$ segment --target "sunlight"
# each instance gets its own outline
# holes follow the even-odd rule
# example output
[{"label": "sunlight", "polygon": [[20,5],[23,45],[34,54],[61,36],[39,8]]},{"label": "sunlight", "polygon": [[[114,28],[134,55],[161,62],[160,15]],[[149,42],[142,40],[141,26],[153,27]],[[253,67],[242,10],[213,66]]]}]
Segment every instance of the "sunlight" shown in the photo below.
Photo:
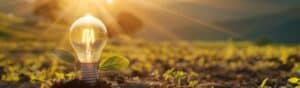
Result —
[{"label": "sunlight", "polygon": [[177,35],[173,33],[170,31],[166,30],[166,27],[163,26],[154,21],[154,20],[148,17],[150,16],[146,14],[142,11],[138,10],[138,8],[130,6],[130,5],[126,6],[123,8],[127,10],[128,11],[129,11],[137,16],[150,26],[153,27],[153,31],[154,30],[161,34],[162,35],[164,35],[168,38],[172,40],[181,40],[181,38]]},{"label": "sunlight", "polygon": [[[41,35],[45,37],[50,35],[46,35],[49,34],[50,31],[58,31],[56,30],[52,30],[56,27],[58,26],[56,25],[60,25],[62,26],[58,28],[67,28],[67,26],[66,25],[62,25],[58,23],[59,21],[64,20],[69,20],[70,18],[71,17],[76,15],[77,12],[78,14],[79,9],[80,8],[76,6],[80,5],[78,6],[82,5],[79,3],[83,2],[81,0],[77,2],[72,2],[68,0],[64,0],[65,3],[63,3],[65,7],[63,9],[58,15],[58,17],[51,23],[46,25],[50,25],[46,27],[42,33],[43,34]],[[65,41],[66,37],[67,38],[65,35],[61,41]],[[69,14],[73,14],[74,15],[69,15]]]},{"label": "sunlight", "polygon": [[[167,27],[163,27],[163,25],[156,22],[158,21],[153,19],[152,20],[151,15],[145,13],[145,9],[141,8],[139,8],[139,6],[147,8],[152,8],[152,9],[160,11],[167,14],[168,15],[183,18],[186,20],[196,23],[200,25],[208,27],[213,30],[216,31],[228,34],[229,35],[235,37],[236,37],[240,36],[236,33],[211,23],[202,21],[200,19],[193,17],[187,15],[178,11],[172,10],[163,5],[167,4],[165,5],[179,4],[183,2],[181,1],[161,1],[153,0],[155,1],[134,0],[129,0],[125,2],[120,2],[116,3],[116,1],[114,0],[87,0],[83,1],[73,2],[69,0],[65,0],[66,4],[65,8],[62,11],[59,16],[56,20],[52,25],[57,25],[56,21],[65,20],[72,20],[73,18],[80,17],[80,16],[85,14],[88,12],[95,14],[99,16],[104,20],[105,20],[107,25],[117,33],[115,34],[119,34],[124,32],[120,26],[117,21],[116,15],[121,12],[129,10],[129,11],[142,20],[147,24],[154,28],[156,31],[164,34],[172,40],[180,39],[178,35],[176,35],[169,30],[166,30]],[[201,2],[193,1],[195,0],[190,0],[183,3],[199,3]],[[45,30],[44,34],[48,33],[49,29],[53,29],[53,26],[51,26]],[[119,4],[117,5],[119,6],[113,5],[111,4]],[[71,14],[72,15],[67,15],[67,14]]]},{"label": "sunlight", "polygon": [[201,25],[206,26],[216,31],[228,34],[234,37],[239,37],[240,35],[232,31],[226,29],[222,27],[212,24],[213,23],[204,22],[196,18],[188,16],[182,13],[170,10],[169,9],[159,5],[152,3],[154,2],[149,1],[145,2],[131,2],[137,5],[149,6],[149,7],[157,9],[162,11],[163,12],[167,13],[171,15],[183,18],[185,18],[185,19]]},{"label": "sunlight", "polygon": [[109,4],[113,4],[114,2],[114,0],[107,0],[105,1]]},{"label": "sunlight", "polygon": [[121,28],[116,19],[113,15],[113,11],[114,9],[107,7],[103,6],[99,3],[95,3],[93,4],[98,7],[95,7],[100,10],[101,10],[101,13],[103,17],[103,21],[104,20],[106,21],[106,25],[109,26],[107,27],[113,29],[116,34],[118,34],[122,32]]}]

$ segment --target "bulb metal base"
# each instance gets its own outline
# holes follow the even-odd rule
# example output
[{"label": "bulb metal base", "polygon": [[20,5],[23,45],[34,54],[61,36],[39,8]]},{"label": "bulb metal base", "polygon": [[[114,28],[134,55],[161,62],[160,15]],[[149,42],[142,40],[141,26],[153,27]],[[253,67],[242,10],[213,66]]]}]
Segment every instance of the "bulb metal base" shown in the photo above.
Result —
[{"label": "bulb metal base", "polygon": [[94,85],[96,82],[99,76],[98,71],[98,64],[92,63],[81,63],[80,67],[81,65],[80,71],[81,75],[80,79],[90,84],[90,85]]}]

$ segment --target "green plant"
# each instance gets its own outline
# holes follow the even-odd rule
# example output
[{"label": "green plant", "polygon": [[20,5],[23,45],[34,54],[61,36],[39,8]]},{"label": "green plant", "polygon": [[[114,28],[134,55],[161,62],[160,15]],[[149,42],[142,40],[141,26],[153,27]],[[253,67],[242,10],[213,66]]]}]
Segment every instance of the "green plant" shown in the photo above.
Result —
[{"label": "green plant", "polygon": [[189,83],[189,87],[193,88],[197,88],[196,87],[199,81],[197,80],[191,80],[187,83]]},{"label": "green plant", "polygon": [[103,61],[100,62],[99,66],[100,70],[111,71],[117,71],[126,69],[129,65],[129,62],[127,58],[119,56],[115,56],[108,58],[103,60]]},{"label": "green plant", "polygon": [[[129,65],[130,63],[128,59],[122,56],[111,56],[113,57],[106,58],[101,61],[99,65],[99,69],[101,70],[108,71],[118,71],[126,69]],[[64,62],[71,63],[75,61],[75,59],[70,53],[63,51],[57,51],[53,54],[59,57],[62,57],[62,59]]]},{"label": "green plant", "polygon": [[167,71],[163,74],[164,79],[167,80],[171,81],[175,81],[176,85],[180,87],[181,85],[181,80],[184,79],[185,75],[185,72],[181,71],[175,71],[175,69],[171,69]]},{"label": "green plant", "polygon": [[260,85],[260,88],[267,88],[266,85],[267,82],[269,78],[265,78]]},{"label": "green plant", "polygon": [[293,88],[300,88],[300,78],[296,77],[292,77],[288,79],[288,83],[290,84],[297,85]]},{"label": "green plant", "polygon": [[167,80],[172,80],[174,78],[173,75],[174,69],[170,69],[166,71],[163,75],[164,79]]}]

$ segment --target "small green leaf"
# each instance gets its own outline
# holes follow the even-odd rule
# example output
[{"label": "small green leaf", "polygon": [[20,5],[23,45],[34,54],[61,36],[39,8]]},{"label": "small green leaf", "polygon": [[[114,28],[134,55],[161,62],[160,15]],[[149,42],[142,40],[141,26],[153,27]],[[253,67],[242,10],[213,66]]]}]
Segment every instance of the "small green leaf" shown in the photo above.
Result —
[{"label": "small green leaf", "polygon": [[73,63],[76,59],[72,54],[65,50],[56,50],[52,52],[54,53],[53,54],[58,58],[65,62],[69,63]]},{"label": "small green leaf", "polygon": [[175,78],[178,80],[180,80],[184,78],[184,74],[186,74],[182,71],[178,71],[173,74],[175,74]]},{"label": "small green leaf", "polygon": [[127,58],[119,56],[115,56],[111,57],[107,59],[105,59],[101,62],[100,63],[100,70],[111,71],[117,71],[126,69],[129,65],[129,62]]},{"label": "small green leaf", "polygon": [[189,87],[194,88],[195,88],[199,81],[197,80],[192,80],[188,82],[189,86]]},{"label": "small green leaf", "polygon": [[269,78],[265,78],[262,82],[260,86],[260,88],[266,88],[266,84]]},{"label": "small green leaf", "polygon": [[65,77],[64,73],[56,72],[55,75],[58,80],[66,79],[65,78]]},{"label": "small green leaf", "polygon": [[292,84],[297,84],[299,82],[299,78],[295,77],[292,77],[288,79],[288,82]]},{"label": "small green leaf", "polygon": [[163,76],[165,80],[169,80],[169,79],[173,78],[173,73],[175,69],[173,68],[168,70],[163,74]]}]

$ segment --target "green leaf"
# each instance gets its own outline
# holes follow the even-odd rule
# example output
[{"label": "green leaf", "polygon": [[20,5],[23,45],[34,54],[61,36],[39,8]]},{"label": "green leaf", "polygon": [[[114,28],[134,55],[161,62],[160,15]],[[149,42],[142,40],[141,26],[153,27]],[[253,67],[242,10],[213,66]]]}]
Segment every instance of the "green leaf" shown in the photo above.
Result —
[{"label": "green leaf", "polygon": [[297,84],[299,82],[299,78],[295,77],[292,77],[288,79],[288,82],[292,84]]},{"label": "green leaf", "polygon": [[53,51],[53,53],[56,57],[65,62],[70,63],[74,63],[76,59],[72,54],[65,50],[57,50]]},{"label": "green leaf", "polygon": [[260,86],[260,88],[266,88],[266,84],[269,78],[265,78],[262,82]]},{"label": "green leaf", "polygon": [[192,80],[188,82],[189,86],[189,87],[194,88],[195,88],[199,81],[197,80]]},{"label": "green leaf", "polygon": [[184,78],[184,72],[182,71],[179,71],[175,72],[175,78],[178,80],[180,80]]},{"label": "green leaf", "polygon": [[169,80],[169,79],[173,78],[173,73],[175,69],[173,68],[168,70],[163,74],[163,76],[165,80]]},{"label": "green leaf", "polygon": [[62,80],[66,78],[65,77],[64,73],[56,72],[55,75],[58,80]]},{"label": "green leaf", "polygon": [[129,62],[127,58],[119,56],[114,56],[112,57],[111,57],[107,59],[105,59],[101,62],[100,62],[99,66],[100,70],[109,71],[118,71],[126,69],[129,65]]}]

